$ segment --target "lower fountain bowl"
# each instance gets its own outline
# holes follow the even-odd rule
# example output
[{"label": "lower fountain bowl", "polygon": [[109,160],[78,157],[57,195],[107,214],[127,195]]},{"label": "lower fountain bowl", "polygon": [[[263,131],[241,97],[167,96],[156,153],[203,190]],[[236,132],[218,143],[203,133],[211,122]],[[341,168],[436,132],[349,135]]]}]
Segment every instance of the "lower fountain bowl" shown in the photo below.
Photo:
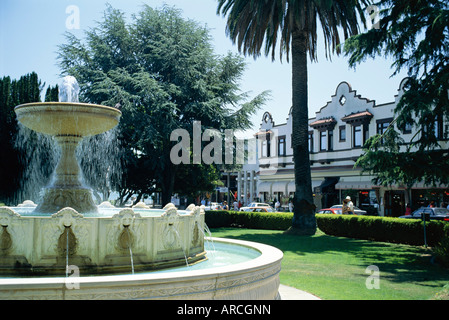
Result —
[{"label": "lower fountain bowl", "polygon": [[280,250],[263,244],[245,241],[213,238],[214,243],[238,246],[258,251],[260,255],[248,261],[220,267],[202,268],[192,270],[167,272],[155,272],[127,275],[95,276],[80,277],[38,278],[8,278],[0,279],[0,299],[13,299],[92,300],[147,299],[184,300],[268,300],[277,299],[280,281],[279,276],[283,254]]}]

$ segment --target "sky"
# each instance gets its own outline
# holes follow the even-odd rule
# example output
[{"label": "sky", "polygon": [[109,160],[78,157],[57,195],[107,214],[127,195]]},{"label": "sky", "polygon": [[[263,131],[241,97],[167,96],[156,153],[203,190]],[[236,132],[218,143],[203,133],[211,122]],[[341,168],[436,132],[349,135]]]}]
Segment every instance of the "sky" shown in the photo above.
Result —
[{"label": "sky", "polygon": [[[18,79],[23,75],[34,71],[46,85],[55,85],[60,82],[60,71],[57,65],[57,55],[58,45],[65,43],[64,32],[70,32],[79,38],[84,39],[84,31],[96,26],[97,21],[102,21],[107,2],[124,12],[129,19],[140,11],[143,3],[157,9],[166,4],[180,9],[184,18],[192,19],[209,28],[216,54],[225,55],[229,52],[238,53],[238,49],[225,34],[226,18],[216,14],[218,0],[92,0],[0,0],[0,77],[9,76],[13,79]],[[315,117],[315,112],[319,111],[331,98],[340,82],[345,81],[351,84],[352,88],[361,96],[375,101],[379,104],[393,101],[401,80],[406,76],[405,72],[391,78],[393,71],[391,67],[392,61],[384,57],[368,60],[354,69],[349,69],[347,56],[333,56],[331,61],[326,59],[324,53],[324,43],[318,39],[318,62],[309,63],[308,69],[309,103],[309,117]],[[253,131],[257,131],[261,123],[263,114],[267,111],[271,113],[276,124],[285,123],[291,106],[291,64],[276,57],[275,61],[263,55],[255,59],[251,57],[244,57],[247,65],[241,84],[241,91],[249,93],[250,98],[266,90],[271,90],[271,99],[252,117]],[[73,20],[74,16],[80,19]]]}]

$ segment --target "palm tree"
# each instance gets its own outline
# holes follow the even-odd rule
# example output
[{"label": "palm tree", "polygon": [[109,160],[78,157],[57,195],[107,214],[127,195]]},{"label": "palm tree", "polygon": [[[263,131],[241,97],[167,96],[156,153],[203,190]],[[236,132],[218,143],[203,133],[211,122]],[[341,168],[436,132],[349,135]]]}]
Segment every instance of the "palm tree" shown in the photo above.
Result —
[{"label": "palm tree", "polygon": [[256,57],[260,56],[262,48],[267,57],[270,53],[275,61],[276,47],[279,41],[279,54],[281,61],[285,53],[288,62],[291,53],[292,71],[292,106],[293,128],[292,141],[295,177],[294,215],[290,231],[299,234],[310,235],[316,232],[315,206],[313,202],[310,163],[308,147],[308,96],[307,53],[313,63],[317,58],[317,27],[320,22],[324,38],[326,59],[333,53],[340,54],[341,32],[345,41],[350,36],[358,34],[361,21],[365,25],[364,8],[369,4],[370,0],[218,0],[217,14],[228,15],[226,31],[231,40],[236,43],[240,52]]}]

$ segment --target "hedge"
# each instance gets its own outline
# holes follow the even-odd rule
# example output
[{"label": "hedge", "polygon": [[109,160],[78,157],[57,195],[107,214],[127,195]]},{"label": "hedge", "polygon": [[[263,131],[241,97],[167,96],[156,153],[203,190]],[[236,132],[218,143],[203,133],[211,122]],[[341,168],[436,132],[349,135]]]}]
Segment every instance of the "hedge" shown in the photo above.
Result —
[{"label": "hedge", "polygon": [[[413,245],[424,245],[424,239],[423,222],[419,219],[406,219],[386,217],[365,216],[345,215],[321,214],[317,216],[317,225],[320,230],[329,235],[376,241],[397,243]],[[426,223],[426,237],[428,246],[433,246],[441,242],[445,232],[444,227],[448,225],[445,221],[431,221]]]},{"label": "hedge", "polygon": [[206,223],[209,228],[230,227],[238,227],[252,229],[281,230],[286,230],[292,225],[293,213],[285,212],[275,212],[271,213],[263,212],[225,211],[227,210],[214,210],[212,211],[206,211],[205,220]]},{"label": "hedge", "polygon": [[[416,219],[405,219],[386,217],[349,215],[316,214],[317,227],[323,232],[329,235],[376,241],[398,243],[414,245],[424,245],[423,226],[423,221]],[[219,210],[215,211],[206,211],[206,223],[209,228],[228,227],[239,227],[251,229],[286,230],[291,226],[293,213],[287,212],[280,212],[268,213]],[[449,223],[441,221],[431,221],[426,223],[427,245],[433,246],[441,242],[449,233]],[[443,229],[446,225],[447,229]]]},{"label": "hedge", "polygon": [[[423,222],[418,219],[405,219],[385,217],[346,215],[322,214],[317,214],[316,217],[318,228],[327,235],[352,238],[375,241],[396,243],[412,245],[424,245],[424,239]],[[282,212],[268,213],[233,211],[221,210],[223,211],[206,211],[205,219],[206,223],[209,228],[229,227],[238,227],[252,229],[281,230],[287,230],[292,224],[293,213]],[[437,260],[445,265],[449,266],[449,223],[442,221],[431,221],[426,223],[426,234],[427,244],[433,248]]]}]

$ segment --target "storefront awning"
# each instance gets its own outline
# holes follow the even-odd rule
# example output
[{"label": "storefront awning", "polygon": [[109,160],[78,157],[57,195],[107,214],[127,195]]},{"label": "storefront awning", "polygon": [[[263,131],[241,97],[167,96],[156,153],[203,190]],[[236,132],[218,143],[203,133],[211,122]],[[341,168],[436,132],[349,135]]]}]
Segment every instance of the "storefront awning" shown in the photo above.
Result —
[{"label": "storefront awning", "polygon": [[345,182],[340,182],[336,184],[335,189],[343,190],[352,189],[356,190],[369,189],[373,189],[373,185],[372,184],[368,182],[356,181],[343,181]]},{"label": "storefront awning", "polygon": [[[288,184],[287,189],[288,187],[288,193],[293,192],[295,192],[296,188],[295,185],[295,181],[290,181]],[[312,190],[316,187],[321,185],[322,181],[320,180],[321,181],[312,180]]]},{"label": "storefront awning", "polygon": [[287,190],[287,185],[288,181],[276,181],[278,182],[274,182],[272,186],[272,192],[281,192],[285,194]]},{"label": "storefront awning", "polygon": [[271,193],[271,190],[272,182],[261,182],[260,184],[259,182],[258,188],[258,192],[266,192]]}]

